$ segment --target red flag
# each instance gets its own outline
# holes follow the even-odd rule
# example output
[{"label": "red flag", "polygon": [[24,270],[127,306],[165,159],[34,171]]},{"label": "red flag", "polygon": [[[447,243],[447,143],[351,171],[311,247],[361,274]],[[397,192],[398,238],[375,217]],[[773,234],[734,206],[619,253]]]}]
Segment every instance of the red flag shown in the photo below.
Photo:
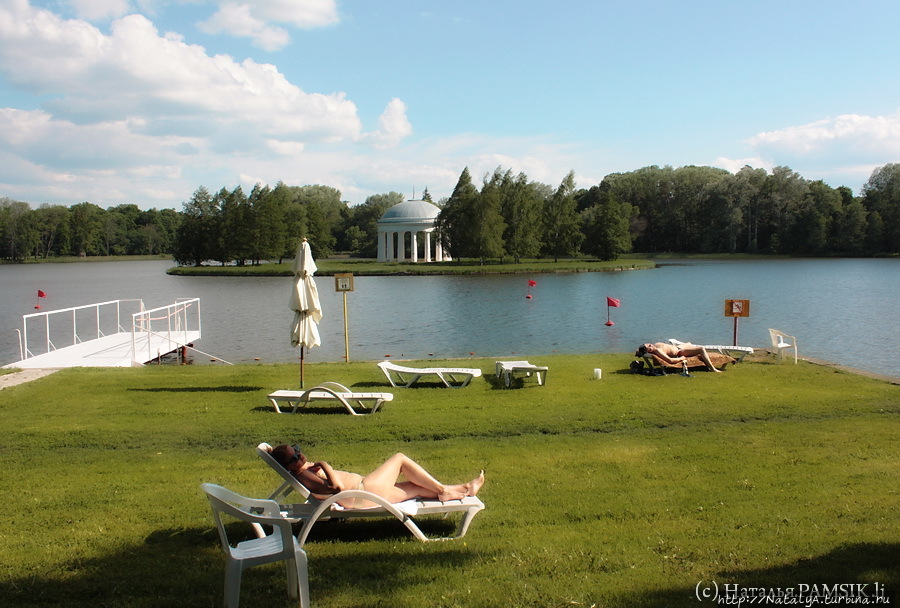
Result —
[{"label": "red flag", "polygon": [[38,298],[41,298],[46,297],[46,293],[41,290],[38,290]]},{"label": "red flag", "polygon": [[533,287],[536,286],[537,282],[534,280],[529,279],[528,281],[528,285],[529,287]]},{"label": "red flag", "polygon": [[615,298],[607,297],[607,305],[611,307],[619,307],[620,305],[620,300]]}]

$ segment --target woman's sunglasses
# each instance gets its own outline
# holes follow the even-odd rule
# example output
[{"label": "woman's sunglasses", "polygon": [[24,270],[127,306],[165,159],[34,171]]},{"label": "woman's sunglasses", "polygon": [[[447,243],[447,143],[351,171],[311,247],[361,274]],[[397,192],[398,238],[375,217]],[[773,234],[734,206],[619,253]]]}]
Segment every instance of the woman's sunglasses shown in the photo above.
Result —
[{"label": "woman's sunglasses", "polygon": [[290,458],[286,464],[290,465],[300,460],[303,456],[300,449],[298,445],[295,444],[291,446],[294,451],[294,455]]}]

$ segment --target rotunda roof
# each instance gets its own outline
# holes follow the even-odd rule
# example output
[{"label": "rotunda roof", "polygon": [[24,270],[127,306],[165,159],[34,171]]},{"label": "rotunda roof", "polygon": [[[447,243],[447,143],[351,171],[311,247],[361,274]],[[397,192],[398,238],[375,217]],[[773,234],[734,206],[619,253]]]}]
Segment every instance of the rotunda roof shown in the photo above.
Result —
[{"label": "rotunda roof", "polygon": [[422,200],[409,200],[395,205],[389,208],[382,216],[381,221],[399,221],[422,220],[432,220],[436,219],[440,212],[440,208],[432,203]]}]

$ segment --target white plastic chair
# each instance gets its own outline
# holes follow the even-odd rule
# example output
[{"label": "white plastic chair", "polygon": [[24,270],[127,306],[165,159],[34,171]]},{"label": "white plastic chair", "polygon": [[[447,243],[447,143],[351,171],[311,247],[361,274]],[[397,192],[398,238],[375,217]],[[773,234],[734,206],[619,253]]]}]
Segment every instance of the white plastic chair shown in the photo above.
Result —
[{"label": "white plastic chair", "polygon": [[793,348],[794,354],[794,363],[797,364],[798,360],[798,350],[796,337],[784,333],[778,330],[772,329],[770,327],[769,332],[773,348],[777,351],[779,363],[783,359],[785,352]]},{"label": "white plastic chair", "polygon": [[[255,566],[278,561],[286,560],[288,596],[293,599],[299,598],[301,608],[309,608],[307,557],[291,530],[291,522],[281,515],[280,507],[276,501],[247,498],[215,484],[205,483],[201,486],[208,497],[221,541],[227,557],[224,604],[225,608],[238,608],[242,574],[245,569]],[[223,514],[254,525],[259,531],[264,526],[271,526],[273,532],[263,537],[242,541],[233,546],[229,541],[223,519]]]}]

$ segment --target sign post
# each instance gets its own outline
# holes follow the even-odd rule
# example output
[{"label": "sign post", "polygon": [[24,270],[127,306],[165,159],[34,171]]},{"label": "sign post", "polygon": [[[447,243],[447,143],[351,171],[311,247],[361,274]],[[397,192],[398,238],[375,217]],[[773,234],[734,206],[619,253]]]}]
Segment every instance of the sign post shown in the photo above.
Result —
[{"label": "sign post", "polygon": [[733,346],[738,346],[738,319],[741,317],[750,317],[750,300],[725,300],[724,316],[734,318]]},{"label": "sign post", "polygon": [[339,273],[334,275],[335,279],[335,291],[343,294],[343,309],[344,319],[345,341],[345,359],[348,364],[350,362],[349,353],[349,336],[348,325],[347,302],[347,292],[354,291],[353,273]]}]

